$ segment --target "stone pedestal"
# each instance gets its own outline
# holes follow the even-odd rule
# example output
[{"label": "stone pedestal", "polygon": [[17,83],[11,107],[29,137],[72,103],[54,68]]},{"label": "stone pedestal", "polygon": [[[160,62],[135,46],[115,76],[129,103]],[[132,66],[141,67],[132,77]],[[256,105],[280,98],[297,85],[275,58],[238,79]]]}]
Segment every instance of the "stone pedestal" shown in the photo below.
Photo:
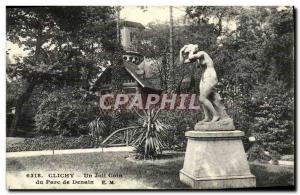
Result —
[{"label": "stone pedestal", "polygon": [[241,131],[236,130],[232,131],[189,131],[185,133],[188,140],[183,169],[180,172],[180,180],[184,183],[196,189],[215,189],[238,188],[248,188],[257,186],[255,176],[251,174],[241,138],[245,134]]}]

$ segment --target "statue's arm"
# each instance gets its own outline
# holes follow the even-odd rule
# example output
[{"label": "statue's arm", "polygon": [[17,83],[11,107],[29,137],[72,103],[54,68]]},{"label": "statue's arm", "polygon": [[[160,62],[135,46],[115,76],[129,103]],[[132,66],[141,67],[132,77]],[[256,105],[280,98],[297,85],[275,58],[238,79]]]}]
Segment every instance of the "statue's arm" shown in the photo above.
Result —
[{"label": "statue's arm", "polygon": [[188,46],[186,45],[181,48],[179,57],[180,59],[180,63],[183,64],[183,62],[184,64],[183,53]]},{"label": "statue's arm", "polygon": [[191,60],[203,58],[206,54],[207,56],[207,53],[203,51],[200,51],[196,53],[191,53],[193,52],[189,53],[189,59]]}]

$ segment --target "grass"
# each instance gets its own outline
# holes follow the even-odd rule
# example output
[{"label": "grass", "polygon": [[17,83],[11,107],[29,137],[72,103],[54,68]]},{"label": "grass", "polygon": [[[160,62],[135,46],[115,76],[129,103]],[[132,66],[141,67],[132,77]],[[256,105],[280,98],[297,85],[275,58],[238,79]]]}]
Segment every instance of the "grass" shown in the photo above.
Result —
[{"label": "grass", "polygon": [[[138,188],[171,189],[183,189],[190,188],[179,181],[179,171],[182,167],[183,163],[183,153],[182,158],[178,158],[178,160],[166,161],[162,163],[151,163],[147,162],[143,163],[137,163],[124,159],[130,155],[125,152],[117,152],[115,153],[100,153],[78,154],[62,155],[48,156],[30,157],[7,159],[7,169],[8,173],[27,172],[34,172],[34,173],[51,171],[60,172],[60,171],[69,172],[76,171],[74,172],[100,173],[107,172],[120,173],[124,176],[123,181],[131,180],[136,183]],[[284,186],[294,186],[294,167],[284,167],[273,165],[251,164],[251,172],[256,176],[257,182],[257,187]],[[117,188],[124,188],[122,185]]]},{"label": "grass", "polygon": [[294,167],[292,166],[280,166],[276,165],[266,164],[251,163],[250,166],[251,171],[256,177],[257,185],[260,187],[266,187],[285,186],[293,186],[294,184]]}]

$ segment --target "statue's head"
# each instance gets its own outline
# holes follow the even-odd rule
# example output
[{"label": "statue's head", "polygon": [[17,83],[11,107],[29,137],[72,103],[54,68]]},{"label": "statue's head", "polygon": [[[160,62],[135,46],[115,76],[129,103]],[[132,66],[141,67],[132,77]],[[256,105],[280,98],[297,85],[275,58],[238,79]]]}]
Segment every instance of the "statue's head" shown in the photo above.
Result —
[{"label": "statue's head", "polygon": [[195,60],[189,59],[189,56],[192,52],[193,54],[198,52],[199,50],[199,48],[197,44],[187,44],[189,45],[185,45],[180,51],[180,61],[183,63],[189,63],[195,61],[197,60]]},{"label": "statue's head", "polygon": [[183,52],[186,54],[193,53],[195,53],[199,51],[199,48],[197,44],[189,44],[184,46],[185,48]]}]

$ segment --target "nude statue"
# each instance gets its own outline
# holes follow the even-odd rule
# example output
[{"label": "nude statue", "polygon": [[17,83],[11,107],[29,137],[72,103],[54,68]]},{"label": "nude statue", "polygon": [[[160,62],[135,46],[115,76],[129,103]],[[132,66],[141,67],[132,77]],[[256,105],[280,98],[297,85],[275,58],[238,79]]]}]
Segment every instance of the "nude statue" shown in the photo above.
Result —
[{"label": "nude statue", "polygon": [[220,96],[216,91],[215,87],[218,82],[217,75],[215,70],[213,61],[209,55],[205,51],[200,51],[198,45],[192,44],[188,44],[183,47],[180,51],[180,62],[183,64],[189,63],[197,61],[201,66],[203,70],[199,86],[200,90],[199,99],[200,102],[205,115],[203,120],[198,123],[212,123],[220,120],[229,117],[225,111],[225,107],[221,104],[221,100]]}]

